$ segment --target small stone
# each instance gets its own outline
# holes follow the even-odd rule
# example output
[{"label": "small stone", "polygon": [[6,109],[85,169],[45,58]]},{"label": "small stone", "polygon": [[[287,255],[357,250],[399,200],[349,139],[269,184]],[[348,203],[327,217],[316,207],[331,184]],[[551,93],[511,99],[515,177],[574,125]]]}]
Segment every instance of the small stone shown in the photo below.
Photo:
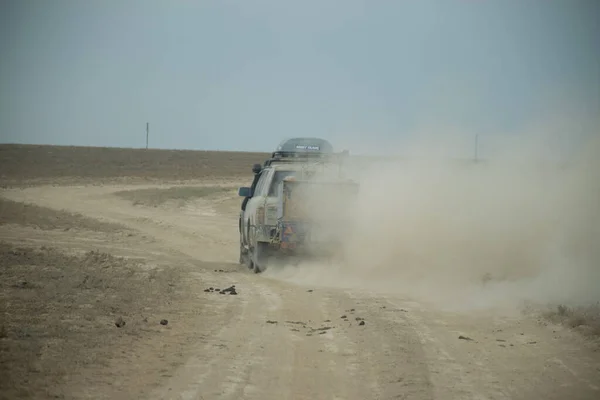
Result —
[{"label": "small stone", "polygon": [[339,318],[343,319],[347,319],[347,316],[345,315],[343,315]]},{"label": "small stone", "polygon": [[23,289],[28,287],[28,285],[29,285],[27,281],[22,281],[13,285],[13,287],[18,288],[19,288]]},{"label": "small stone", "polygon": [[116,321],[115,322],[115,326],[119,328],[120,328],[126,325],[126,323],[122,317],[118,317]]},{"label": "small stone", "polygon": [[161,325],[166,326],[168,324],[168,320],[164,319],[163,318],[160,322]]},{"label": "small stone", "polygon": [[266,322],[269,324],[276,324],[279,322],[272,320],[267,320]]},{"label": "small stone", "polygon": [[473,341],[474,340],[466,336],[461,335],[457,338],[461,340]]},{"label": "small stone", "polygon": [[237,294],[236,290],[234,285],[220,291],[221,294],[226,294],[228,293],[233,294]]},{"label": "small stone", "polygon": [[327,327],[316,328],[318,329],[313,329],[313,331],[326,331],[332,329],[332,327],[326,326]]},{"label": "small stone", "polygon": [[365,325],[365,321],[363,320],[361,321],[360,321],[359,325],[361,326]]}]

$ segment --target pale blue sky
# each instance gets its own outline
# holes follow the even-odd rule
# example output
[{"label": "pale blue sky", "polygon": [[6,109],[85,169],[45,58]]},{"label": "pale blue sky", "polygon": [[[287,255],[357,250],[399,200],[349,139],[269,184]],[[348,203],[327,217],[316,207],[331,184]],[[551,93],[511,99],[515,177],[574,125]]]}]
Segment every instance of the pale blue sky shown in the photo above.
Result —
[{"label": "pale blue sky", "polygon": [[[164,148],[270,150],[283,138],[291,136],[320,136],[355,152],[371,147],[360,136],[391,146],[427,127],[446,127],[489,135],[511,135],[563,110],[575,120],[592,120],[600,111],[600,1],[552,0],[388,0],[305,0],[203,1],[181,0],[0,0],[0,142],[144,147],[146,121],[151,122],[150,146]],[[590,129],[590,124],[565,123],[565,131]]]}]

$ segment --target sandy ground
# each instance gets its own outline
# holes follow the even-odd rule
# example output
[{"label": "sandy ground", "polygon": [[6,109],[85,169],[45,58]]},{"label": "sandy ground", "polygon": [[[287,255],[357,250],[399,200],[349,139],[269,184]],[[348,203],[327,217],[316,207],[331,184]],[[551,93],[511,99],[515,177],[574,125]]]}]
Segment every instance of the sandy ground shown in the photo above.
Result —
[{"label": "sandy ground", "polygon": [[[465,312],[443,311],[433,305],[403,295],[369,287],[346,287],[308,278],[302,271],[288,270],[255,275],[237,264],[238,252],[237,217],[240,203],[233,188],[247,181],[245,177],[228,176],[206,180],[208,188],[216,182],[226,189],[177,191],[173,196],[165,195],[173,185],[135,185],[74,181],[77,185],[30,185],[2,189],[2,222],[0,226],[3,318],[0,342],[2,354],[1,398],[199,399],[600,399],[600,352],[595,344],[574,331],[545,323],[519,313],[508,313],[491,309]],[[235,295],[218,291],[235,285]],[[138,191],[123,196],[125,190]]]}]

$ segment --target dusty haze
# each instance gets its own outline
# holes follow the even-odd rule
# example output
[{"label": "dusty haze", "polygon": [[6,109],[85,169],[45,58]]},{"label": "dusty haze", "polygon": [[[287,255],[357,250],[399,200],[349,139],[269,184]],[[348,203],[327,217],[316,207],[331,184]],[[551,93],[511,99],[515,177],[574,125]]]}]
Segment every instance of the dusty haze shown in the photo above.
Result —
[{"label": "dusty haze", "polygon": [[513,307],[524,301],[546,303],[587,304],[600,301],[599,229],[600,213],[600,137],[594,132],[580,141],[581,145],[566,161],[554,145],[556,136],[550,131],[525,135],[503,148],[496,146],[493,156],[482,162],[454,161],[456,138],[451,135],[426,134],[406,148],[402,162],[370,165],[357,175],[361,188],[357,206],[353,213],[355,229],[345,248],[346,263],[308,265],[269,270],[268,275],[303,283],[344,286],[369,290],[402,293],[456,309],[506,306]]}]

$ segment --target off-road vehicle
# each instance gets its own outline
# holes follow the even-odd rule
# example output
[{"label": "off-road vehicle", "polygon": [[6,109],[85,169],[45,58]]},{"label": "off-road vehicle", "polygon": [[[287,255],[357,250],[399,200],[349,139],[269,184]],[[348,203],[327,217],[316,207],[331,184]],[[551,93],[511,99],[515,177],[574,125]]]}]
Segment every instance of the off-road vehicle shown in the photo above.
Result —
[{"label": "off-road vehicle", "polygon": [[272,258],[287,258],[291,256],[312,256],[331,255],[338,249],[351,224],[351,207],[358,191],[358,184],[344,177],[344,162],[348,156],[348,152],[334,153],[331,145],[327,140],[316,138],[293,138],[282,141],[267,161],[263,165],[255,164],[252,169],[254,177],[251,187],[241,187],[238,192],[239,196],[244,197],[239,218],[240,252],[240,262],[257,272],[262,272]]}]

